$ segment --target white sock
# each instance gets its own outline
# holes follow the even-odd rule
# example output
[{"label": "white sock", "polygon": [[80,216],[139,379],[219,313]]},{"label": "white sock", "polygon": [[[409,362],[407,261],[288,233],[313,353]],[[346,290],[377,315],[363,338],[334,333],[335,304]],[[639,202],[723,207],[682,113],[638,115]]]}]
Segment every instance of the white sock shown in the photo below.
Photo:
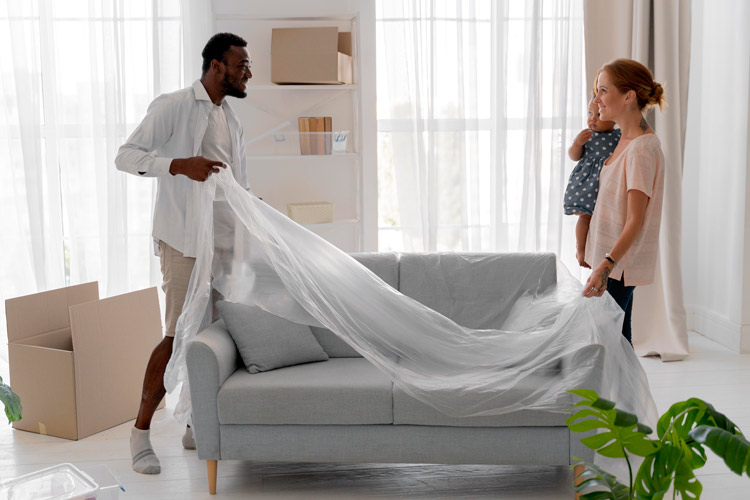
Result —
[{"label": "white sock", "polygon": [[160,463],[152,448],[150,441],[150,430],[142,430],[134,427],[131,431],[130,444],[133,469],[137,472],[143,474],[156,474],[160,473]]},{"label": "white sock", "polygon": [[194,438],[192,429],[190,426],[186,426],[186,430],[182,438],[182,444],[185,449],[192,450],[196,449],[196,446]]}]

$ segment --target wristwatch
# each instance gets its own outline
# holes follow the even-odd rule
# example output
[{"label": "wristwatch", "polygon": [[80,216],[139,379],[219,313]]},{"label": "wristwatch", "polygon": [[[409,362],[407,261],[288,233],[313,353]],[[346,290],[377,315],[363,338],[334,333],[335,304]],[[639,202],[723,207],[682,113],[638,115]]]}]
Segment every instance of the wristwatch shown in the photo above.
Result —
[{"label": "wristwatch", "polygon": [[613,259],[609,253],[606,253],[605,255],[605,259],[612,263],[612,265],[616,267],[617,266],[617,262]]}]

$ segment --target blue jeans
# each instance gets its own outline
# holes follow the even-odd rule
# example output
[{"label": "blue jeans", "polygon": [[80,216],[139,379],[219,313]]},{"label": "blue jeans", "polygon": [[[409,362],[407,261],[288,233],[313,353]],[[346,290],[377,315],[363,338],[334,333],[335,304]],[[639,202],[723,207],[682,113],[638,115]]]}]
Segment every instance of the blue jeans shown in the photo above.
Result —
[{"label": "blue jeans", "polygon": [[622,334],[632,346],[631,316],[633,301],[633,293],[636,286],[624,286],[624,275],[620,280],[608,279],[607,290],[617,303],[623,310],[625,314],[622,330]]}]

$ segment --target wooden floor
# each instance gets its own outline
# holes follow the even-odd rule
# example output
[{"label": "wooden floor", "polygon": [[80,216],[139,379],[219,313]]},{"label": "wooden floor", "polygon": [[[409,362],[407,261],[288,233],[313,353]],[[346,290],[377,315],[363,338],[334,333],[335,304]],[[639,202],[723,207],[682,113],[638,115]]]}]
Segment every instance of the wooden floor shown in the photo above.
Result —
[{"label": "wooden floor", "polygon": [[[386,465],[263,464],[229,461],[219,463],[217,496],[208,496],[205,463],[198,460],[195,452],[183,450],[180,441],[182,430],[171,417],[168,410],[161,410],[156,416],[152,431],[153,443],[162,463],[162,473],[154,477],[135,474],[130,465],[128,438],[132,422],[117,427],[77,442],[13,430],[8,426],[0,427],[0,479],[8,479],[58,463],[69,462],[81,467],[105,463],[119,476],[126,490],[119,498],[143,499],[346,499],[369,498],[394,499],[519,499],[538,500],[571,498],[571,474],[566,467]],[[642,363],[649,376],[654,396],[661,413],[673,402],[695,396],[712,403],[750,434],[750,355],[737,355],[697,334],[690,334],[692,356],[686,361],[675,363],[662,363],[656,359],[642,359]],[[750,498],[750,479],[731,474],[720,459],[712,456],[704,469],[700,470],[699,479],[704,485],[704,500],[746,500]]]}]

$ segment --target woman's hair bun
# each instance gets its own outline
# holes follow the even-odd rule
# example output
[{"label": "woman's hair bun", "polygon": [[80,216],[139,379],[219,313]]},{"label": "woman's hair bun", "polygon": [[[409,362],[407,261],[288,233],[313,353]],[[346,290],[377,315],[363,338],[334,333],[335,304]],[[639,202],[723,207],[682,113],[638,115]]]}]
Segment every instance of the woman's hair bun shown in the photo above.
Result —
[{"label": "woman's hair bun", "polygon": [[661,110],[666,101],[664,97],[664,90],[661,84],[657,82],[653,82],[653,85],[649,96],[648,103],[649,107],[658,106]]}]

